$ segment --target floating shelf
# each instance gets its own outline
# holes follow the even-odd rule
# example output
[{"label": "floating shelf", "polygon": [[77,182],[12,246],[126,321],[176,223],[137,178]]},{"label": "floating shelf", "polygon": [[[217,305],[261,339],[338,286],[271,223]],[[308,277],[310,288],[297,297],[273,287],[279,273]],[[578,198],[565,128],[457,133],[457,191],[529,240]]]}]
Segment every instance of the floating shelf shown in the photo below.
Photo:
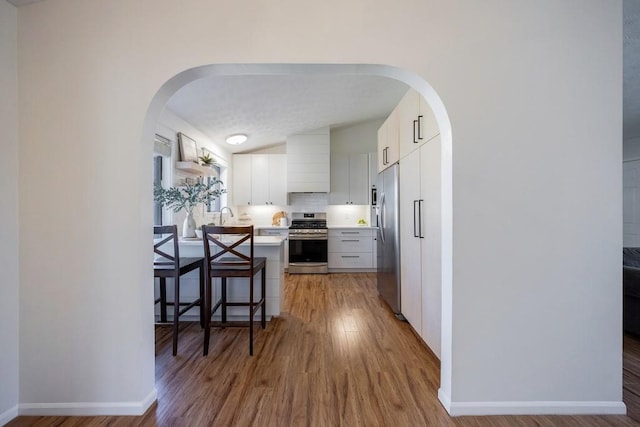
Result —
[{"label": "floating shelf", "polygon": [[176,169],[185,172],[192,174],[206,176],[212,175],[213,171],[211,167],[207,166],[203,166],[194,162],[178,161],[175,165]]}]

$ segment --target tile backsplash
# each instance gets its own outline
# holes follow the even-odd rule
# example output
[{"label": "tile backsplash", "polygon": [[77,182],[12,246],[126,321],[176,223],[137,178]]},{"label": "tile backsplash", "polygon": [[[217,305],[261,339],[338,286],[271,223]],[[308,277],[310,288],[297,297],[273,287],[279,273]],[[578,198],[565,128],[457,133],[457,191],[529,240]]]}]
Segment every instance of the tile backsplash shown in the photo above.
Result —
[{"label": "tile backsplash", "polygon": [[327,221],[329,226],[356,226],[359,219],[363,219],[369,224],[371,213],[370,205],[328,205],[328,195],[325,193],[289,193],[289,206],[262,205],[238,206],[238,216],[233,219],[238,220],[241,216],[248,215],[251,219],[251,223],[258,226],[268,226],[272,225],[272,217],[276,212],[283,211],[287,212],[288,223],[290,223],[292,212],[326,212],[327,216]]}]

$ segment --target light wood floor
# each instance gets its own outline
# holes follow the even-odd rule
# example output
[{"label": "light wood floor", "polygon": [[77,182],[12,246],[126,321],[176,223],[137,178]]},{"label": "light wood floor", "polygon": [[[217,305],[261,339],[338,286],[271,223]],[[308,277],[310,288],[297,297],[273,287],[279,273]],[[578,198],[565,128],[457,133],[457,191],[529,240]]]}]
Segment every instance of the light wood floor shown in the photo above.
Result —
[{"label": "light wood floor", "polygon": [[[248,357],[248,330],[241,328],[213,329],[209,357],[202,357],[202,333],[198,324],[186,324],[181,333],[178,357],[171,357],[171,330],[167,327],[156,328],[156,381],[159,401],[142,417],[19,417],[8,426],[223,426],[236,425],[275,426],[622,426],[639,425],[629,416],[510,416],[450,418],[437,399],[439,376],[438,361],[415,336],[408,325],[397,321],[377,296],[374,274],[333,274],[328,275],[296,275],[287,277],[284,313],[269,323],[266,330],[257,329],[255,355]],[[632,417],[640,419],[640,342],[625,336],[625,399]]]}]

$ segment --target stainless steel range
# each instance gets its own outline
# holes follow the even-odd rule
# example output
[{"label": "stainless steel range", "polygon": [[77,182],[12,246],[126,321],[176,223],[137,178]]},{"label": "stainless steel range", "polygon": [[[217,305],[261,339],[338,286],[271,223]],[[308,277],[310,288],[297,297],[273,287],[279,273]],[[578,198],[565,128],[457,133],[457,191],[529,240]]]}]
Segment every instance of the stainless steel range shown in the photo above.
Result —
[{"label": "stainless steel range", "polygon": [[328,231],[326,219],[326,213],[292,213],[292,222],[289,228],[289,267],[288,272],[291,274],[324,274],[328,273]]}]

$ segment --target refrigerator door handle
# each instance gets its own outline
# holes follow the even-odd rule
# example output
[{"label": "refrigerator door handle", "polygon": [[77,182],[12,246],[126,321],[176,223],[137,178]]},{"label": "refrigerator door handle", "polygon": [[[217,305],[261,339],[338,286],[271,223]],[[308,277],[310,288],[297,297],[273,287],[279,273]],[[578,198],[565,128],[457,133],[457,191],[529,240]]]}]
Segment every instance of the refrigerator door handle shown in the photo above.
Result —
[{"label": "refrigerator door handle", "polygon": [[380,201],[379,222],[379,228],[382,242],[384,243],[385,241],[384,231],[385,223],[385,195],[383,192],[380,197]]}]

